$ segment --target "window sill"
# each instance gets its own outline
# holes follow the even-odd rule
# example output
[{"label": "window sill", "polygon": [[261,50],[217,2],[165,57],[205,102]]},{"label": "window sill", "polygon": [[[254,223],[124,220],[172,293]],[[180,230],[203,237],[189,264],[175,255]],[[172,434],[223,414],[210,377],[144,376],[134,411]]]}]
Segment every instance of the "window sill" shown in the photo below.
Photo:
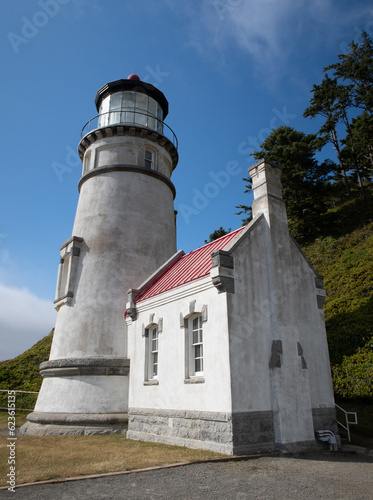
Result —
[{"label": "window sill", "polygon": [[196,377],[192,377],[185,379],[184,380],[184,384],[196,384],[205,383],[205,378],[203,377],[198,376]]},{"label": "window sill", "polygon": [[159,385],[159,381],[155,379],[154,380],[150,380],[144,381],[144,385],[146,386],[150,386]]}]

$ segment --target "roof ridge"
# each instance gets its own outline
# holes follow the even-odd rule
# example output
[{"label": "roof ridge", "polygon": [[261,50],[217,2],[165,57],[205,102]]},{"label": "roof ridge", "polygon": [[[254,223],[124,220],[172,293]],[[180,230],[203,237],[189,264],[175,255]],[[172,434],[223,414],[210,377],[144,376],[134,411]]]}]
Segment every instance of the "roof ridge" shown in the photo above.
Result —
[{"label": "roof ridge", "polygon": [[163,293],[201,278],[207,276],[211,269],[212,265],[211,253],[215,250],[223,250],[244,230],[245,226],[244,226],[232,231],[186,254],[182,255],[168,266],[164,266],[154,273],[153,278],[143,283],[148,285],[142,289],[140,288],[137,296],[134,302],[139,302],[156,295]]},{"label": "roof ridge", "polygon": [[235,231],[230,231],[230,232],[216,239],[204,244],[197,248],[193,250],[184,255],[188,255],[194,252],[198,251],[203,248],[215,243],[220,240],[229,236],[232,236],[233,233],[237,232],[242,230],[245,226],[241,226],[241,227],[234,230]]}]

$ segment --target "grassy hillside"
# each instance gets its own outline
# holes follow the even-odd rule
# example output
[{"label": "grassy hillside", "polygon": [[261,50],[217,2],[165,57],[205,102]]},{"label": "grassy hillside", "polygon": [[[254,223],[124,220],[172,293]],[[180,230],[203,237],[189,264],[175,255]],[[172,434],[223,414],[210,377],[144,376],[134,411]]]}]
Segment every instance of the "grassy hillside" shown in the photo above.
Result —
[{"label": "grassy hillside", "polygon": [[305,253],[316,269],[324,278],[324,286],[328,293],[324,309],[333,377],[333,381],[336,397],[373,400],[373,209],[373,197],[371,191],[367,191],[367,197],[364,201],[357,198],[330,209],[324,216],[325,231],[328,235],[318,239],[304,248]]},{"label": "grassy hillside", "polygon": [[[42,379],[39,373],[39,366],[42,361],[48,360],[50,351],[53,334],[53,331],[22,354],[13,359],[0,362],[0,389],[12,390],[39,391]],[[17,395],[17,407],[28,408],[33,408],[36,399],[36,395]],[[6,393],[0,393],[0,407],[7,406],[6,401]]]}]

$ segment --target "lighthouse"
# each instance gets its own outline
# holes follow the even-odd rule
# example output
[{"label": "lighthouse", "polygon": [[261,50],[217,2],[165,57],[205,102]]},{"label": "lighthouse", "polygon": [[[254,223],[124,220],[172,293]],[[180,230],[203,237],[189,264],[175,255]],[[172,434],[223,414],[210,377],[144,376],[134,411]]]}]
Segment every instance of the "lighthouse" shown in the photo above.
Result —
[{"label": "lighthouse", "polygon": [[72,234],[61,247],[55,302],[58,311],[50,358],[39,366],[43,381],[36,405],[23,429],[26,434],[84,434],[122,432],[127,426],[130,361],[128,354],[127,326],[124,315],[128,289],[141,284],[176,252],[176,233],[174,203],[175,189],[170,179],[178,162],[177,141],[175,134],[164,122],[168,112],[168,101],[160,90],[133,74],[127,78],[109,82],[98,90],[95,100],[98,115],[84,126],[79,146],[79,154],[83,164],[82,176],[79,181],[79,199]]}]

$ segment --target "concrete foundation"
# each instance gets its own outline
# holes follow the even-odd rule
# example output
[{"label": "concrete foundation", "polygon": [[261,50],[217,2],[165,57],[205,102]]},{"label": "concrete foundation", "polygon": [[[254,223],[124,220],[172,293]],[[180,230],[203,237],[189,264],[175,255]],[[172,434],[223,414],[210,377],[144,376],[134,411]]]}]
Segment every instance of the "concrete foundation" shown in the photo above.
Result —
[{"label": "concrete foundation", "polygon": [[321,448],[319,444],[312,440],[284,443],[275,443],[273,416],[271,411],[240,412],[235,414],[214,412],[169,410],[130,408],[128,416],[129,420],[129,429],[126,436],[130,439],[139,440],[206,449],[222,453],[238,455],[276,451],[298,451]]}]

